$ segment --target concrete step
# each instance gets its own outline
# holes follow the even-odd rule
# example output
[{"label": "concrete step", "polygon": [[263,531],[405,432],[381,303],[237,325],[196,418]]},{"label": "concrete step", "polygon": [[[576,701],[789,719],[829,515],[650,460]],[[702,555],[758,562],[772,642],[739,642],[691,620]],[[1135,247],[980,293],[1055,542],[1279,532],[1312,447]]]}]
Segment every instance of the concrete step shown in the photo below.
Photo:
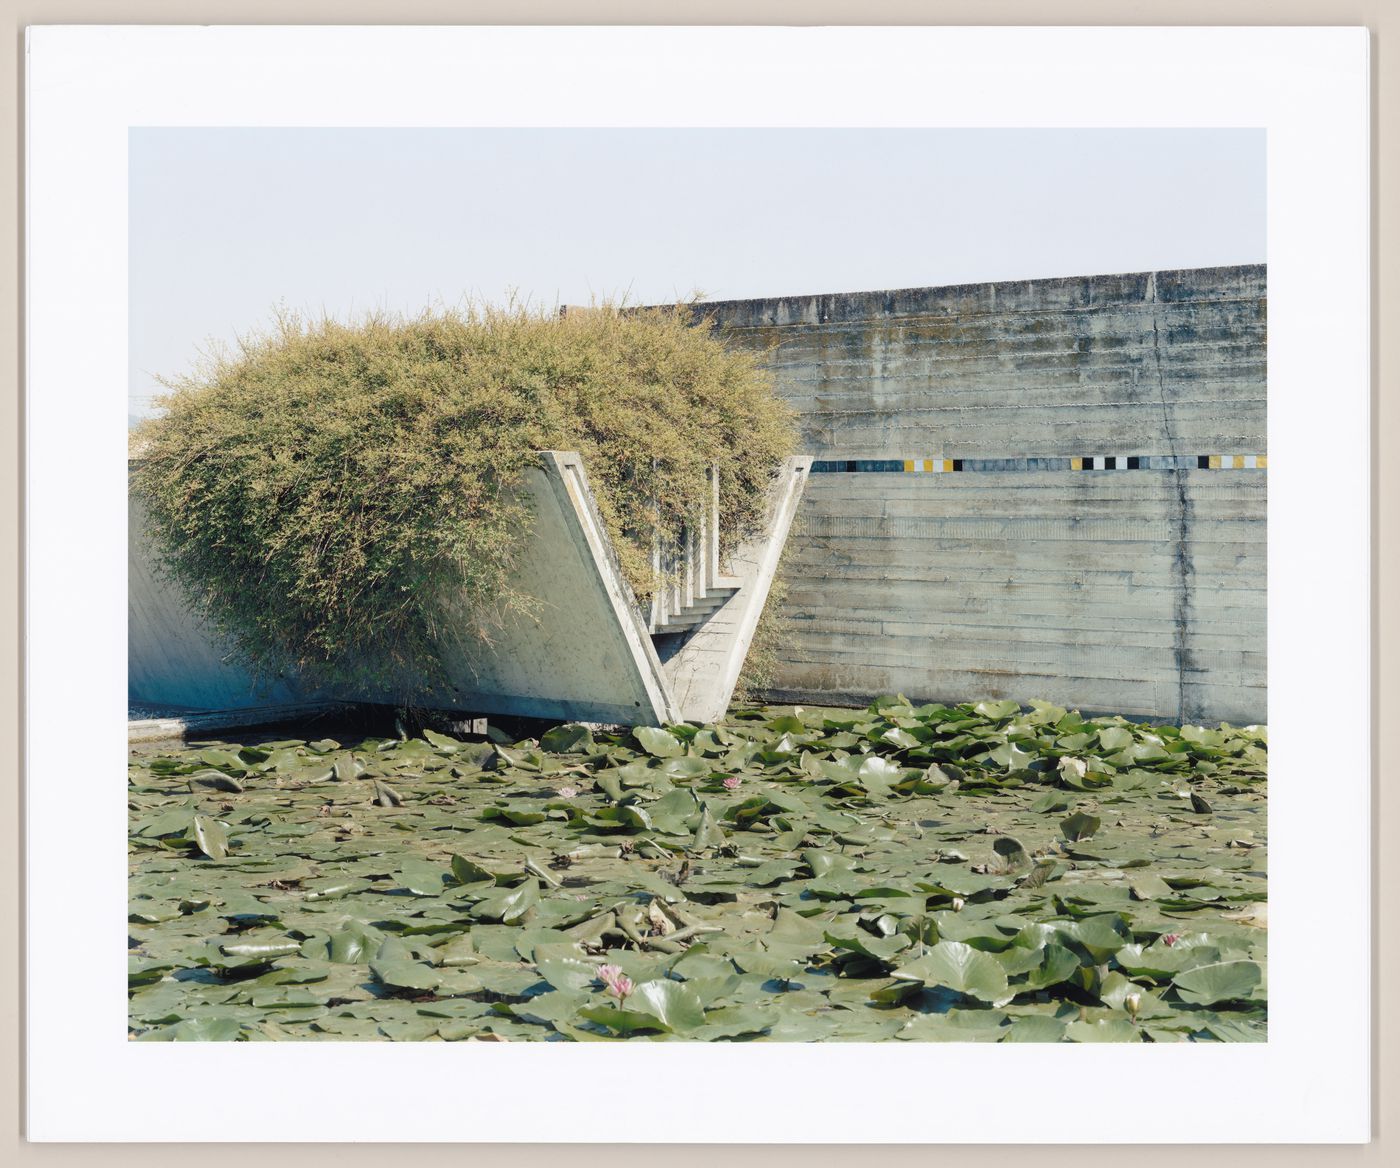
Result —
[{"label": "concrete step", "polygon": [[738,590],[737,588],[713,589],[708,590],[704,597],[695,599],[692,603],[685,606],[680,615],[694,611],[714,611],[727,602]]},{"label": "concrete step", "polygon": [[714,616],[739,590],[738,581],[710,588],[704,598],[695,601],[678,612],[666,616],[652,631],[656,634],[668,634],[696,628]]}]

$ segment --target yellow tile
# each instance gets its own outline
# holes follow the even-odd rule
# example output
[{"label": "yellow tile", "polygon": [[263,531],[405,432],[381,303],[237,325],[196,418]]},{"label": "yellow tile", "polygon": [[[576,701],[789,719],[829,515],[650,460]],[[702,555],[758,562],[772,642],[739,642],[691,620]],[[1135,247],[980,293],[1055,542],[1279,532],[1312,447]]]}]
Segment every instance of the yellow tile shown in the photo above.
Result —
[{"label": "yellow tile", "polygon": [[951,459],[944,459],[942,462],[942,470],[945,472],[951,472],[953,469],[953,463]]},{"label": "yellow tile", "polygon": [[1208,464],[1211,469],[1219,469],[1221,464],[1221,456],[1217,455],[1209,455]]},{"label": "yellow tile", "polygon": [[1244,456],[1240,455],[1236,455],[1234,458],[1234,467],[1237,469],[1243,469],[1245,462]]},{"label": "yellow tile", "polygon": [[922,466],[923,471],[926,473],[931,473],[933,469],[932,460],[924,460]]},{"label": "yellow tile", "polygon": [[1082,470],[1083,468],[1082,464],[1083,462],[1082,458],[1078,457],[1072,457],[1071,462],[1071,466],[1073,470]]},{"label": "yellow tile", "polygon": [[1263,455],[1256,456],[1256,466],[1259,468],[1267,468],[1267,457]]},{"label": "yellow tile", "polygon": [[903,466],[904,472],[913,472],[915,469],[915,465],[913,460],[904,460]]}]

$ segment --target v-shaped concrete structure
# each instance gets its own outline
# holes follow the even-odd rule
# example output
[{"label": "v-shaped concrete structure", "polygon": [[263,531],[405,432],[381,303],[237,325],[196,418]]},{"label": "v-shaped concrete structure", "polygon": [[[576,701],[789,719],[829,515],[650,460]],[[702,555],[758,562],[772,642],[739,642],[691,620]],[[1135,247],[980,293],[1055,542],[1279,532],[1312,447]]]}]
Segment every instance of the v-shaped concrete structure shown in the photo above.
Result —
[{"label": "v-shaped concrete structure", "polygon": [[[535,519],[513,583],[536,602],[532,616],[512,619],[489,647],[445,647],[446,685],[406,679],[415,704],[430,708],[619,724],[714,720],[727,710],[804,487],[811,460],[803,456],[786,460],[770,488],[763,533],[732,553],[727,577],[719,573],[718,496],[713,485],[701,530],[686,537],[679,549],[657,549],[656,566],[667,582],[644,613],[625,579],[599,515],[581,458],[574,452],[545,452],[525,482]],[[406,687],[387,680],[383,688],[326,694],[309,694],[291,678],[260,685],[237,666],[173,585],[153,569],[153,552],[145,536],[139,502],[132,500],[129,537],[129,697],[132,702],[206,710],[297,714],[309,699],[397,703]]]}]

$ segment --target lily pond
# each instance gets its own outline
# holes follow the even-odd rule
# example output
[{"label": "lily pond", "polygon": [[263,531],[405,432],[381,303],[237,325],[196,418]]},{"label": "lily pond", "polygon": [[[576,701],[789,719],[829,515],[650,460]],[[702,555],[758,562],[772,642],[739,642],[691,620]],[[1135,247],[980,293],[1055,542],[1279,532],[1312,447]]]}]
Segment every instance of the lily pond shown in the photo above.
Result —
[{"label": "lily pond", "polygon": [[1011,702],[919,706],[892,696],[864,710],[742,710],[718,725],[604,731],[570,724],[515,742],[495,728],[471,741],[426,730],[421,737],[220,742],[132,750],[129,768],[129,1027],[134,1040],[823,1041],[1088,1042],[1262,1041],[1266,1035],[1266,733],[1263,727],[1154,726]]}]

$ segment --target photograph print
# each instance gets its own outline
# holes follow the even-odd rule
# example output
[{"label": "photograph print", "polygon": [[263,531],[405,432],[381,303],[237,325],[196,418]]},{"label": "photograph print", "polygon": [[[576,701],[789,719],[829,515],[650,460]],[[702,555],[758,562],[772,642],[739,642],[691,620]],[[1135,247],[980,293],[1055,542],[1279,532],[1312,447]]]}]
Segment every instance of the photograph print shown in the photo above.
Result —
[{"label": "photograph print", "polygon": [[1265,135],[1263,129],[328,129],[140,127],[129,130],[128,1036],[135,1041],[1256,1043],[1267,1040],[1266,360]]}]

